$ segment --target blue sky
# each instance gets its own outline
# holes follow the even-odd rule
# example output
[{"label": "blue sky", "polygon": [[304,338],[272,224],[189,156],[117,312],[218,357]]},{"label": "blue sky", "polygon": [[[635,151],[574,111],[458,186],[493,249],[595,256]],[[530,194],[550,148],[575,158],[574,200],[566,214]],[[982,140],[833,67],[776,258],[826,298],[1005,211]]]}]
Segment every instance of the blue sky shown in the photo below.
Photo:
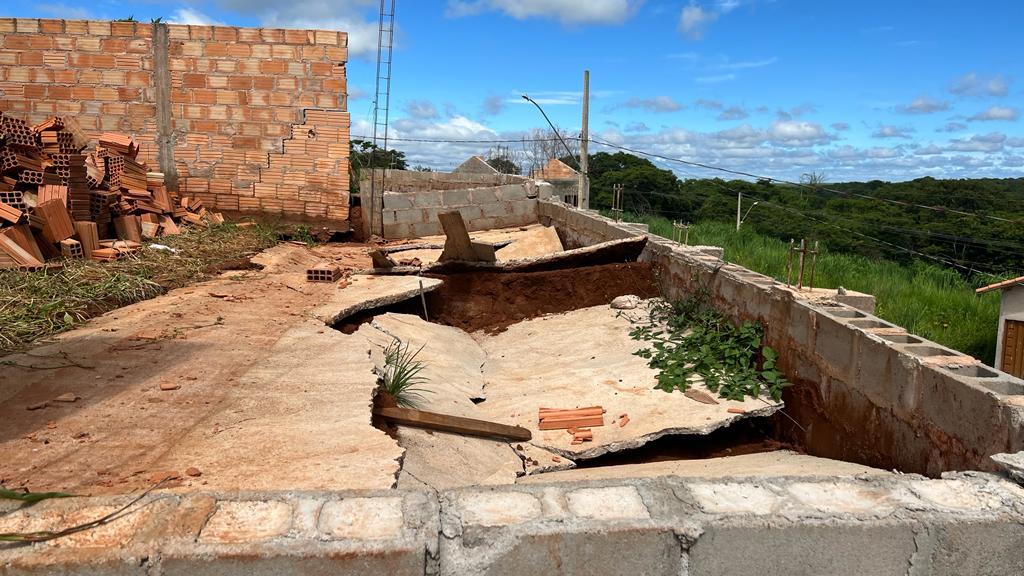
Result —
[{"label": "blue sky", "polygon": [[[1024,3],[1017,1],[882,1],[712,0],[683,2],[612,0],[398,0],[391,114],[393,137],[436,139],[516,139],[545,124],[537,111],[519,98],[524,92],[539,100],[556,124],[570,132],[579,131],[582,70],[591,69],[591,132],[597,138],[648,151],[776,177],[799,178],[803,172],[823,172],[829,181],[868,179],[904,180],[926,175],[941,177],[1024,176],[1024,62],[1017,29],[1024,18]],[[349,31],[352,59],[349,69],[353,134],[367,134],[373,91],[377,1],[371,0],[198,0],[186,3],[149,0],[49,3],[7,9],[19,16],[163,18],[178,22],[334,28]],[[470,154],[486,152],[488,145],[394,142],[416,163],[449,168]],[[680,176],[705,176],[713,173],[689,169]]]}]

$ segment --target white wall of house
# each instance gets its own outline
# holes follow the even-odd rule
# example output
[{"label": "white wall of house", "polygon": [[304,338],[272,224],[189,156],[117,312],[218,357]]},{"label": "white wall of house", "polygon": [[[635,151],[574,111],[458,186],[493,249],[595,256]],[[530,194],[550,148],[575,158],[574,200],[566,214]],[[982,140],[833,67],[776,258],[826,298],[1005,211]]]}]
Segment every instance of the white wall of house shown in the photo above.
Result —
[{"label": "white wall of house", "polygon": [[996,367],[1001,369],[1005,328],[1006,320],[1013,320],[1024,321],[1024,286],[1017,284],[1001,290],[1001,295],[1000,317],[998,330],[996,356]]}]

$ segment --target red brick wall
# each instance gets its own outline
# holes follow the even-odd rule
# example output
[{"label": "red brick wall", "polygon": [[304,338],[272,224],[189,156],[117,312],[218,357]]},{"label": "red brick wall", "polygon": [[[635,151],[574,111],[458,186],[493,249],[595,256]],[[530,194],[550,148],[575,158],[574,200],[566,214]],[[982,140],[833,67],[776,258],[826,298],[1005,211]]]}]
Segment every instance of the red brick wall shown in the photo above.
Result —
[{"label": "red brick wall", "polygon": [[[168,25],[169,100],[174,160],[182,193],[201,197],[206,205],[223,210],[262,211],[340,220],[348,219],[348,124],[346,93],[347,34],[341,32],[176,25]],[[144,23],[0,18],[0,110],[36,123],[51,115],[73,115],[92,136],[108,130],[130,134],[141,144],[140,156],[158,171],[156,70],[154,62],[154,25]],[[286,151],[284,141],[292,137],[293,127],[316,128],[317,118],[324,129],[315,131],[322,146],[302,146],[317,163],[307,164],[273,159]],[[271,196],[264,185],[259,195],[255,185],[267,176],[276,181],[285,174]],[[306,111],[332,113],[308,116]]]}]

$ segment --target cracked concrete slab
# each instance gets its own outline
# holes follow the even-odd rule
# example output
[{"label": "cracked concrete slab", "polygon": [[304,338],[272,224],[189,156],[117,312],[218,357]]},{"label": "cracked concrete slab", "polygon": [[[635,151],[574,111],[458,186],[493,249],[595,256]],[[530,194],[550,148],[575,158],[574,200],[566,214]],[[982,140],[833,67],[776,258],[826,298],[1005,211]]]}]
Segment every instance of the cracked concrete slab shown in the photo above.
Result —
[{"label": "cracked concrete slab", "polygon": [[563,246],[555,228],[541,226],[533,228],[519,236],[507,246],[497,250],[496,257],[501,261],[506,261],[533,258],[563,251]]},{"label": "cracked concrete slab", "polygon": [[[595,457],[605,453],[635,448],[663,436],[673,434],[706,434],[744,418],[770,415],[780,408],[780,404],[749,398],[741,402],[720,399],[717,405],[701,404],[679,393],[667,393],[654,389],[657,373],[647,365],[647,361],[633,354],[645,345],[629,337],[631,322],[606,305],[528,320],[511,326],[503,333],[482,338],[481,345],[489,357],[484,366],[486,401],[479,407],[491,420],[526,427],[534,433],[533,444],[560,455],[576,459]],[[606,410],[604,426],[593,428],[594,441],[571,446],[572,436],[564,430],[541,431],[538,427],[538,407],[571,408],[602,405]],[[629,422],[623,428],[613,422],[622,414],[628,414]],[[729,413],[727,409],[742,410],[742,414]]]},{"label": "cracked concrete slab", "polygon": [[350,278],[350,284],[343,288],[338,284],[331,284],[334,288],[320,306],[314,309],[312,315],[327,325],[334,325],[353,314],[403,301],[433,290],[443,284],[440,279],[400,275],[356,275]]},{"label": "cracked concrete slab", "polygon": [[[369,324],[364,324],[352,337],[380,350],[396,338],[414,350],[420,350],[417,359],[423,362],[422,374],[427,380],[421,387],[419,408],[434,412],[472,418],[482,418],[474,399],[484,398],[482,366],[486,358],[482,349],[470,335],[456,328],[430,323],[414,315],[387,313],[375,317]],[[523,462],[506,442],[402,426],[398,428],[398,442],[406,450],[397,482],[399,488],[430,488],[435,490],[474,485],[511,484],[523,471]],[[375,354],[378,363],[382,362],[380,355]]]}]

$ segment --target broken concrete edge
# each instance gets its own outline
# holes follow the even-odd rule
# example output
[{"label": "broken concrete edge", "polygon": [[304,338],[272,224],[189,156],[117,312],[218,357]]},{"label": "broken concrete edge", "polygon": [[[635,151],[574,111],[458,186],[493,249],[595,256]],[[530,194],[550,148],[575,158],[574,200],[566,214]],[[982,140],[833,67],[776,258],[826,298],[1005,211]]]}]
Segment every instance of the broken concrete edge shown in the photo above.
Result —
[{"label": "broken concrete edge", "polygon": [[473,272],[528,272],[545,271],[573,267],[588,266],[635,261],[642,253],[649,237],[641,235],[609,240],[591,245],[531,258],[493,262],[447,261],[429,264],[423,268],[423,272],[438,273]]},{"label": "broken concrete edge", "polygon": [[1024,451],[1011,454],[1003,453],[991,455],[991,459],[999,465],[1004,472],[1012,479],[1020,484],[1024,485]]},{"label": "broken concrete edge", "polygon": [[[798,297],[795,291],[774,279],[722,260],[720,254],[711,254],[651,234],[640,259],[655,266],[664,298],[680,298],[699,289],[707,289],[716,308],[736,322],[755,321],[765,327],[767,344],[780,353],[779,366],[790,381],[819,397],[820,413],[790,414],[807,426],[815,419],[849,435],[841,447],[808,436],[802,440],[814,446],[820,456],[935,475],[949,469],[996,469],[988,455],[1024,450],[1024,381],[974,361],[934,362],[934,355],[955,356],[959,353],[909,333],[878,317],[845,304]],[[579,246],[632,237],[637,228],[557,202],[541,201],[538,205],[540,223],[555,226],[566,246]],[[841,410],[860,415],[855,423],[840,414]],[[887,450],[884,446],[899,446],[899,450]],[[858,302],[860,308],[868,308],[867,302]],[[888,451],[895,461],[885,460]]]},{"label": "broken concrete edge", "polygon": [[[467,488],[443,491],[276,492],[188,494],[154,493],[135,512],[97,529],[47,543],[17,546],[0,545],[0,570],[9,573],[51,573],[55,571],[154,575],[304,572],[468,575],[544,573],[625,574],[847,573],[870,574],[924,574],[1019,574],[1024,560],[1024,489],[1007,480],[985,473],[961,473],[933,481],[913,475],[878,478],[764,478],[755,480],[663,478]],[[131,496],[53,500],[18,509],[6,504],[0,508],[0,532],[54,529],[124,504]]]},{"label": "broken concrete edge", "polygon": [[[312,316],[330,326],[335,326],[343,320],[355,314],[404,301],[437,289],[444,283],[442,279],[422,277],[422,285],[410,289],[383,294],[379,296],[365,299],[339,307],[329,302],[315,309]],[[372,276],[361,275],[360,278],[372,278]],[[352,288],[353,284],[343,290],[348,290]]]},{"label": "broken concrete edge", "polygon": [[676,436],[680,442],[685,442],[688,436],[704,436],[748,418],[770,416],[783,408],[783,403],[770,403],[766,402],[765,406],[739,414],[734,414],[727,418],[715,421],[711,424],[704,426],[693,428],[668,427],[661,430],[626,440],[617,441],[613,443],[599,444],[592,447],[584,448],[588,444],[581,444],[579,450],[573,450],[571,446],[567,448],[550,444],[544,444],[539,439],[529,442],[535,447],[578,462],[595,458],[608,454],[635,449],[667,436]]}]

